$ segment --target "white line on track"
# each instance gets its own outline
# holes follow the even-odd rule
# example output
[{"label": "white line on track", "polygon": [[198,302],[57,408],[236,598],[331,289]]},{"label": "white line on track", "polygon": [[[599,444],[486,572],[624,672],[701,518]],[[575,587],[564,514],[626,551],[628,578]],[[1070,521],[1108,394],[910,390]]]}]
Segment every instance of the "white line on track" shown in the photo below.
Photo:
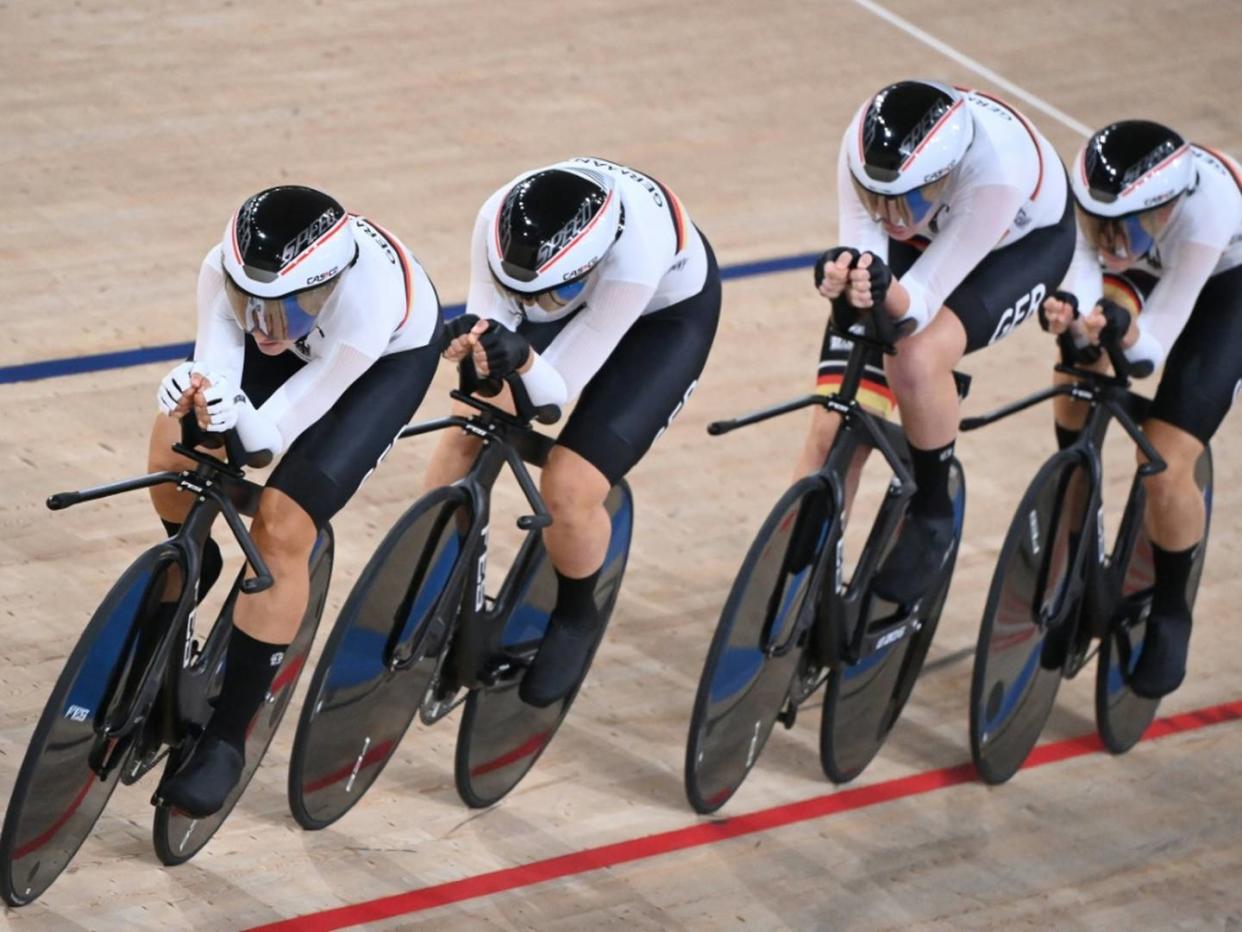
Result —
[{"label": "white line on track", "polygon": [[1025,90],[979,62],[945,43],[907,20],[889,11],[872,0],[851,0],[857,5],[886,21],[949,58],[968,68],[1008,93],[1049,116],[1084,137],[1089,136],[1093,130],[1041,98]]}]

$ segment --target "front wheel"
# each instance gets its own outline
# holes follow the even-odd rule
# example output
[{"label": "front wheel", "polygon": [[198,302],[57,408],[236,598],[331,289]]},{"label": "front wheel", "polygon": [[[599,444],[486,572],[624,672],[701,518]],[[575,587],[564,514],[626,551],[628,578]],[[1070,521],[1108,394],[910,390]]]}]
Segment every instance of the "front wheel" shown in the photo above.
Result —
[{"label": "front wheel", "polygon": [[[1048,638],[1049,632],[1076,622],[1077,605],[1065,605],[1076,555],[1084,539],[1085,517],[1092,487],[1090,472],[1081,454],[1071,449],[1054,454],[1038,471],[1019,504],[999,556],[982,619],[973,668],[970,707],[970,730],[972,757],[983,781],[994,784],[1008,780],[1020,767],[1038,739],[1053,703],[1062,675],[1064,655],[1055,647],[1067,637]],[[1048,626],[1049,617],[1060,619],[1056,629]]]},{"label": "front wheel", "polygon": [[185,562],[180,547],[169,543],[149,550],[130,566],[104,598],[67,660],[34,731],[14,787],[0,835],[0,893],[10,906],[24,906],[40,896],[68,865],[104,809],[124,769],[132,735],[119,740],[104,733],[102,722],[141,691],[139,685],[162,673],[154,668],[151,647],[162,632],[151,630],[143,621],[154,616],[173,566],[184,574]]},{"label": "front wheel", "polygon": [[737,574],[712,639],[698,687],[688,737],[684,779],[687,798],[697,813],[715,812],[736,792],[759,756],[786,701],[807,642],[810,624],[799,624],[811,606],[812,581],[822,557],[831,522],[828,490],[823,480],[814,476],[801,479],[784,493],[761,526]]},{"label": "front wheel", "polygon": [[[334,542],[331,527],[327,525],[320,533],[310,559],[309,603],[298,630],[273,678],[264,703],[257,712],[248,729],[245,747],[245,762],[239,782],[219,811],[208,817],[196,819],[168,806],[157,806],[153,827],[153,843],[158,857],[163,864],[173,866],[189,860],[208,842],[231,812],[255,773],[283,717],[310,652],[327,597],[333,564]],[[232,625],[232,607],[237,591],[236,587],[211,634],[228,638]],[[166,773],[174,773],[182,759],[174,753],[170,757]],[[222,671],[206,671],[213,679]]]},{"label": "front wheel", "polygon": [[465,491],[456,486],[433,489],[417,501],[397,522],[378,547],[348,597],[319,660],[301,712],[290,763],[288,793],[291,812],[303,829],[319,829],[333,823],[358,802],[386,765],[416,714],[447,638],[441,631],[437,644],[428,643],[433,618],[455,625],[455,606],[444,605],[471,519]]}]

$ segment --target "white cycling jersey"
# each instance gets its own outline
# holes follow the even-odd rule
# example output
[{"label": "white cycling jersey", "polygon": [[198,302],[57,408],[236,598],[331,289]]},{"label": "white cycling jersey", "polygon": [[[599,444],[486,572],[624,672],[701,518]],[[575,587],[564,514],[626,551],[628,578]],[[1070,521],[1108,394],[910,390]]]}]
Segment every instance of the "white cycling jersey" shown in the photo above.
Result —
[{"label": "white cycling jersey", "polygon": [[[1064,216],[1068,187],[1064,169],[1053,147],[1021,113],[1002,101],[978,91],[960,89],[975,123],[972,145],[950,175],[937,207],[913,231],[929,245],[900,280],[912,299],[908,315],[920,330],[927,325],[959,283],[991,252],[1016,242],[1032,231],[1057,224]],[[888,262],[889,233],[867,211],[855,190],[847,160],[847,146],[859,144],[859,123],[867,107],[862,105],[842,137],[838,166],[839,243],[872,252]]]},{"label": "white cycling jersey", "polygon": [[[541,355],[565,384],[551,393],[532,398],[538,403],[562,404],[577,397],[635,321],[700,293],[706,281],[707,257],[705,245],[677,196],[658,181],[630,168],[595,157],[580,157],[520,174],[489,197],[478,213],[472,238],[471,281],[465,312],[500,322],[513,331],[523,322],[548,323],[575,314]],[[508,190],[534,172],[563,167],[587,167],[614,177],[623,212],[623,231],[604,259],[587,275],[582,292],[562,308],[550,312],[536,305],[524,305],[494,282],[488,263],[487,239]]]},{"label": "white cycling jersey", "polygon": [[[1145,361],[1161,365],[1189,319],[1200,292],[1210,277],[1242,265],[1242,169],[1234,159],[1204,146],[1191,145],[1197,171],[1196,186],[1177,203],[1168,222],[1155,239],[1154,247],[1130,266],[1157,276],[1159,280],[1144,302],[1139,323],[1140,339],[1126,351],[1127,358],[1135,362]],[[1075,295],[1084,314],[1103,297],[1102,266],[1096,252],[1080,230],[1073,262],[1063,287]]]},{"label": "white cycling jersey", "polygon": [[[367,219],[353,214],[350,219],[359,248],[357,262],[340,274],[338,284],[318,315],[313,331],[290,350],[308,363],[288,379],[255,413],[279,431],[282,451],[329,410],[351,384],[380,357],[427,345],[433,336],[439,314],[438,297],[425,271],[398,239]],[[219,245],[209,252],[201,264],[198,285],[198,323],[194,359],[205,371],[225,374],[233,385],[241,385],[246,334],[234,314],[226,294]]]}]

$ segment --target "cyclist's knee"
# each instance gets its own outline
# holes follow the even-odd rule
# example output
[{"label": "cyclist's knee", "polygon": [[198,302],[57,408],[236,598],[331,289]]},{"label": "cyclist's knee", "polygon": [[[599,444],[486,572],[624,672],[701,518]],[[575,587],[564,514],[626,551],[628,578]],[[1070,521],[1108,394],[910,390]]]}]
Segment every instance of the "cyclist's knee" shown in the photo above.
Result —
[{"label": "cyclist's knee", "polygon": [[172,445],[181,439],[180,425],[175,419],[159,414],[155,419],[151,433],[148,456],[148,468],[152,471],[174,471],[193,467],[193,461],[173,451]]},{"label": "cyclist's knee", "polygon": [[936,339],[920,339],[921,335],[902,342],[897,354],[886,358],[886,372],[891,387],[899,395],[912,390],[918,390],[939,378],[946,377],[951,371],[956,359],[950,357]]},{"label": "cyclist's knee", "polygon": [[801,474],[808,474],[818,469],[825,459],[833,444],[841,423],[841,416],[824,408],[817,407],[812,410],[812,419],[809,427],[800,468]]},{"label": "cyclist's knee", "polygon": [[302,506],[280,490],[268,487],[263,491],[252,531],[255,541],[265,558],[279,560],[304,560],[308,558],[316,539],[316,531],[314,521]]},{"label": "cyclist's knee", "polygon": [[[1171,424],[1150,418],[1144,425],[1145,433],[1166,464],[1166,469],[1147,478],[1147,489],[1149,496],[1161,497],[1170,494],[1193,483],[1195,466],[1203,448],[1202,443],[1192,435]],[[1136,462],[1143,465],[1147,460],[1141,449],[1136,448]]]},{"label": "cyclist's knee", "polygon": [[541,477],[541,493],[551,513],[572,520],[573,516],[586,514],[602,505],[609,491],[609,484],[605,476],[593,465],[579,454],[564,447],[557,446],[553,450]]},{"label": "cyclist's knee", "polygon": [[891,387],[900,395],[903,391],[917,390],[939,379],[947,378],[964,353],[967,345],[966,333],[959,319],[949,308],[943,306],[928,327],[919,333],[900,342],[896,354],[885,358],[885,366]]}]

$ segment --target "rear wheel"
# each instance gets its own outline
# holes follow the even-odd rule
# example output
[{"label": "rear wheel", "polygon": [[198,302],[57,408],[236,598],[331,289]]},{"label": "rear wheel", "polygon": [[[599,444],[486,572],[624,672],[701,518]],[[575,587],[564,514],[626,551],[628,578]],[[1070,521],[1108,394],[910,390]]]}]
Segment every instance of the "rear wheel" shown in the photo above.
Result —
[{"label": "rear wheel", "polygon": [[[1139,696],[1128,687],[1129,676],[1141,654],[1154,581],[1151,543],[1141,528],[1124,574],[1120,602],[1101,644],[1097,671],[1095,697],[1097,725],[1103,743],[1114,754],[1124,753],[1138,742],[1156,715],[1160,701]],[[1187,584],[1187,605],[1194,606],[1206,552],[1207,532],[1210,527],[1213,470],[1210,449],[1205,449],[1196,465],[1195,479],[1204,496],[1207,520],[1203,540]],[[1134,515],[1131,520],[1142,522],[1142,515]]]},{"label": "rear wheel", "polygon": [[[950,474],[950,495],[954,503],[955,537],[943,570],[916,620],[917,628],[903,636],[895,627],[891,644],[876,650],[853,665],[843,664],[830,675],[825,699],[820,738],[821,762],[826,775],[835,783],[849,782],[858,776],[872,760],[900,715],[920,673],[935,632],[950,586],[963,524],[965,503],[965,485],[960,463],[954,460]],[[889,614],[893,606],[873,597],[866,611],[873,615]],[[867,618],[866,623],[873,624],[876,618]]]},{"label": "rear wheel", "polygon": [[134,700],[143,682],[153,687],[152,677],[161,677],[152,648],[160,633],[143,624],[154,615],[173,566],[185,572],[181,548],[170,543],[149,550],[130,566],[102,601],[67,660],[33,734],[15,784],[0,837],[0,893],[10,906],[21,906],[39,897],[66,867],[91,830],[113,792],[127,760],[132,736],[117,739],[104,734],[103,722]]},{"label": "rear wheel", "polygon": [[[229,795],[221,809],[209,817],[196,819],[168,806],[157,806],[153,828],[154,847],[161,862],[172,867],[191,859],[208,842],[231,812],[255,773],[283,717],[310,652],[327,597],[333,563],[334,545],[332,532],[329,526],[321,530],[310,560],[310,584],[307,608],[297,633],[272,681],[264,705],[258,710],[247,733],[244,768],[237,786]],[[232,623],[232,608],[236,594],[235,589],[210,636],[228,638]],[[165,773],[172,774],[181,763],[182,756],[172,754]],[[223,670],[202,672],[215,680]],[[223,652],[207,650],[205,654],[223,657]]]},{"label": "rear wheel", "polygon": [[445,602],[470,522],[466,493],[457,487],[442,487],[425,494],[400,518],[377,549],[347,599],[320,657],[301,713],[291,758],[288,787],[290,807],[296,821],[306,829],[320,829],[340,818],[364,795],[391,757],[418,710],[456,616],[457,606]]},{"label": "rear wheel", "polygon": [[738,789],[758,757],[787,698],[809,636],[810,624],[799,625],[804,612],[810,611],[811,584],[824,549],[830,523],[828,490],[822,478],[808,477],[797,481],[777,502],[754,539],[736,577],[712,639],[699,684],[690,725],[685,766],[685,787],[689,803],[701,814],[719,809]]},{"label": "rear wheel", "polygon": [[[1017,771],[1038,739],[1053,703],[1062,675],[1064,652],[1055,648],[1065,637],[1048,638],[1050,632],[1076,623],[1077,606],[1064,604],[1076,553],[1084,535],[1086,504],[1092,484],[1088,468],[1078,452],[1069,449],[1056,454],[1040,468],[1023,497],[1007,534],[992,581],[978,639],[972,678],[970,721],[972,756],[983,781],[994,784],[1006,781]],[[1061,618],[1059,624],[1049,629],[1048,617]]]},{"label": "rear wheel", "polygon": [[[455,763],[455,781],[460,796],[467,805],[478,808],[489,806],[503,798],[528,772],[554,736],[576,696],[576,689],[561,701],[541,709],[525,704],[518,696],[519,678],[503,678],[497,685],[472,691],[467,699],[459,732]],[[531,538],[528,545],[539,548],[529,561],[521,559],[514,565],[526,565],[526,578],[519,583],[519,594],[501,635],[501,648],[508,653],[532,656],[543,636],[556,596],[556,576],[538,538]],[[620,590],[632,535],[633,503],[629,486],[623,481],[612,489],[606,503],[612,522],[612,532],[604,563],[595,590],[595,602],[604,620],[600,634],[601,640]]]}]

